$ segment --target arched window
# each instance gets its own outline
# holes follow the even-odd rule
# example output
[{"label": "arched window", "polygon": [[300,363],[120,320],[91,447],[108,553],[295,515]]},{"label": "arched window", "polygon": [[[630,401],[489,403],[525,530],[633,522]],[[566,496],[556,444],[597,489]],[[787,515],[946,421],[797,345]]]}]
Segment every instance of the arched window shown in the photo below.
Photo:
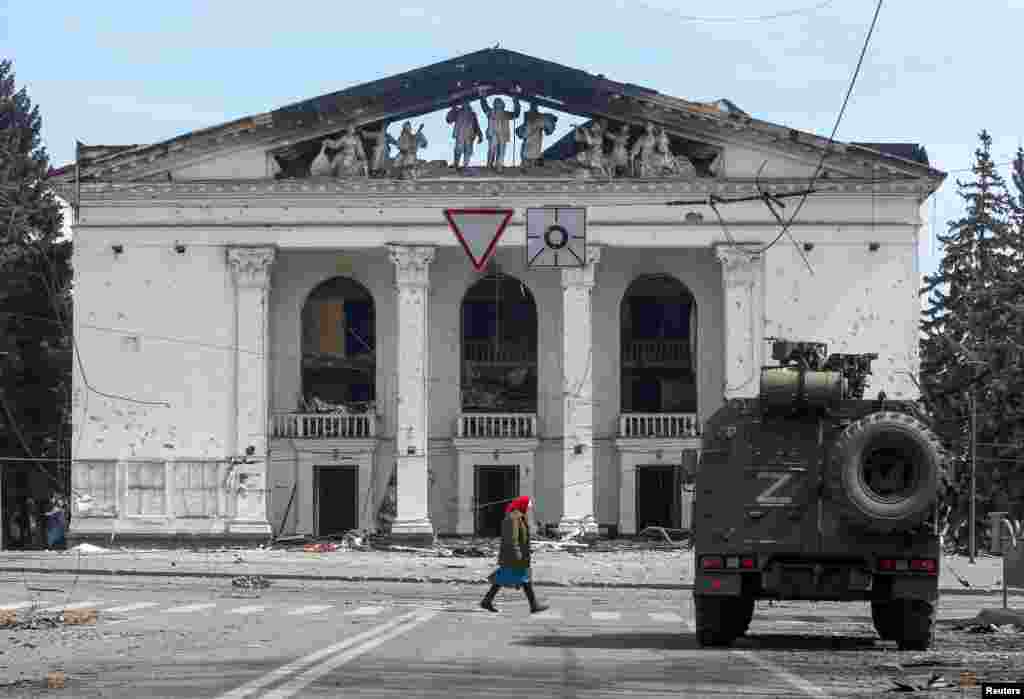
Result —
[{"label": "arched window", "polygon": [[467,291],[462,303],[462,408],[463,412],[534,413],[537,408],[537,312],[533,296],[521,281],[497,272],[482,278]]},{"label": "arched window", "polygon": [[690,413],[697,411],[696,352],[696,307],[692,294],[680,281],[668,275],[652,275],[636,278],[628,288],[621,305],[621,406],[623,412],[656,413]]},{"label": "arched window", "polygon": [[373,299],[366,288],[354,280],[344,277],[336,277],[319,284],[308,297],[302,312],[302,389],[304,402],[311,407],[318,402],[344,406],[352,412],[362,412],[370,408],[375,400],[375,324]]}]

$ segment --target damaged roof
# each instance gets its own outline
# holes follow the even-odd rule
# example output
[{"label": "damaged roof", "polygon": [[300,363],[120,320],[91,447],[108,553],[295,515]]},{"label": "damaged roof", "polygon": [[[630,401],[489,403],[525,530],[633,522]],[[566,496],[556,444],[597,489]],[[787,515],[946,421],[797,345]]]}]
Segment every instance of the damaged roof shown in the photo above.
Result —
[{"label": "damaged roof", "polygon": [[[271,150],[339,131],[349,125],[364,126],[396,121],[443,109],[467,99],[478,99],[481,87],[491,94],[519,95],[526,102],[559,111],[639,125],[647,121],[672,131],[699,131],[727,139],[741,133],[791,149],[819,153],[830,144],[828,139],[753,118],[727,99],[704,103],[667,96],[649,88],[608,78],[502,48],[488,48],[423,67],[208,128],[149,145],[82,146],[79,153],[82,180],[140,180],[178,167],[201,152],[207,155],[218,148],[263,147]],[[929,167],[926,160],[893,153],[876,144],[861,144],[852,151],[838,142],[831,147],[833,162],[842,161],[861,167],[867,160],[879,163],[884,169],[917,177],[943,178],[945,174]],[[66,167],[54,171],[56,179],[71,180],[75,171]]]}]

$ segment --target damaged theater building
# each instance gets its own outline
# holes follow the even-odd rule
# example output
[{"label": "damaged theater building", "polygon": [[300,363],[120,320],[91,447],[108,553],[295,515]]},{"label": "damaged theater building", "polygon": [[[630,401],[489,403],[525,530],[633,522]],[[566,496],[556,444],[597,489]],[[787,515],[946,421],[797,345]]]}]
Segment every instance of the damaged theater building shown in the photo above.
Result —
[{"label": "damaged theater building", "polygon": [[[879,352],[869,390],[913,399],[919,312],[917,250],[923,204],[943,179],[916,145],[839,143],[751,117],[728,100],[693,102],[503,49],[488,49],[150,145],[80,146],[77,162],[57,176],[60,193],[74,205],[75,339],[81,359],[74,374],[73,540],[266,540],[272,536],[383,528],[396,538],[497,534],[505,501],[522,493],[535,497],[538,523],[630,535],[647,526],[691,527],[694,495],[688,474],[701,449],[701,425],[730,398],[756,396],[768,336],[823,341],[835,352]],[[820,165],[820,173],[787,236],[777,221],[792,216]],[[429,143],[458,159],[429,159]]]}]

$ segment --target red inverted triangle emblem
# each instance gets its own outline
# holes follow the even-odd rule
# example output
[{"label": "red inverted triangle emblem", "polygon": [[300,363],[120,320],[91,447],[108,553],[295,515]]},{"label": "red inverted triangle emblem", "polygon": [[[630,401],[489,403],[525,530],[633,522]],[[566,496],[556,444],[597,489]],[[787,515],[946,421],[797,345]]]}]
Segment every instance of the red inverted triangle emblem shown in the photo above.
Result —
[{"label": "red inverted triangle emblem", "polygon": [[477,272],[483,271],[496,249],[497,244],[514,212],[512,209],[445,209],[444,214],[450,226]]}]

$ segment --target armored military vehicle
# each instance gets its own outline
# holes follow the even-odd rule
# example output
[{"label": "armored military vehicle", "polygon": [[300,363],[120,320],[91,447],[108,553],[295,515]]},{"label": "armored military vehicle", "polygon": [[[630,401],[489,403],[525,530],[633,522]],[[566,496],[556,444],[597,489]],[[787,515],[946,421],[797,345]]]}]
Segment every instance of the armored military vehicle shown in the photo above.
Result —
[{"label": "armored military vehicle", "polygon": [[761,367],[759,398],[730,400],[706,423],[701,461],[696,477],[695,561],[697,566],[694,591],[696,635],[700,645],[727,645],[747,632],[757,600],[869,601],[876,630],[882,639],[896,641],[901,649],[927,649],[931,643],[937,603],[940,547],[936,524],[939,489],[945,477],[945,453],[923,412],[913,402],[863,398],[874,354],[827,354],[825,343],[769,339],[777,366]]}]

